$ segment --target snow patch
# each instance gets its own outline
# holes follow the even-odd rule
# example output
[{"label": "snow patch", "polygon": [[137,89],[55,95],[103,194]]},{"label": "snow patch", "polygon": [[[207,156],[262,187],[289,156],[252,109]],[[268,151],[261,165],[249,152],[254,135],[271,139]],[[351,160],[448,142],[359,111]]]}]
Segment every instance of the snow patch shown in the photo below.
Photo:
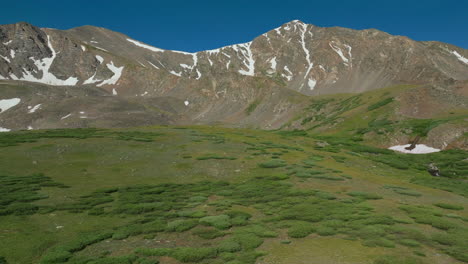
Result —
[{"label": "snow patch", "polygon": [[170,73],[176,76],[181,77],[182,76],[182,72],[176,72],[172,70],[171,69]]},{"label": "snow patch", "polygon": [[[132,43],[137,46],[150,50],[154,52],[165,52],[165,50],[161,49],[145,44],[138,41],[127,38],[127,42],[128,41]],[[188,55],[192,55],[195,53],[191,53],[182,51],[169,50],[172,52]]]},{"label": "snow patch", "polygon": [[0,54],[0,58],[1,58],[8,62],[9,64],[11,62],[10,59],[1,55]]},{"label": "snow patch", "polygon": [[243,75],[252,76],[256,75],[255,74],[255,61],[251,50],[251,46],[252,42],[248,42],[248,43],[239,44],[232,46],[233,48],[237,53],[239,50],[244,57],[243,63],[246,66],[248,70],[247,71],[243,70],[239,70],[238,72]]},{"label": "snow patch", "polygon": [[[308,67],[304,76],[304,78],[305,80],[308,76],[313,67],[314,64],[312,62],[310,58],[310,53],[306,46],[305,39],[305,34],[307,31],[307,25],[305,24],[300,24],[301,28],[302,26],[301,33],[301,44],[304,51],[306,55],[306,60],[308,64]],[[302,89],[304,85],[304,83],[302,83],[300,89]]]},{"label": "snow patch", "polygon": [[10,54],[11,58],[15,58],[15,52],[12,48],[12,50],[10,50]]},{"label": "snow patch", "polygon": [[41,104],[38,104],[33,107],[32,108],[28,107],[29,110],[29,108],[31,109],[27,112],[29,113],[33,113],[37,111],[41,106]]},{"label": "snow patch", "polygon": [[0,132],[7,132],[11,131],[11,129],[7,129],[7,128],[0,127]]},{"label": "snow patch", "polygon": [[423,144],[417,144],[414,149],[410,150],[405,149],[410,146],[411,146],[411,144],[407,144],[405,145],[399,145],[390,147],[389,149],[404,153],[415,154],[424,154],[436,152],[440,152],[441,150],[439,149],[430,147]]},{"label": "snow patch", "polygon": [[289,81],[291,81],[293,76],[292,72],[289,70],[288,66],[284,66],[284,70],[288,73],[289,73],[289,75],[283,74],[281,75],[284,77]]},{"label": "snow patch", "polygon": [[276,28],[274,29],[277,34],[282,37],[281,30],[280,32],[280,28]]},{"label": "snow patch", "polygon": [[311,91],[312,90],[315,88],[317,81],[315,79],[311,78],[310,77],[308,81],[308,85]]},{"label": "snow patch", "polygon": [[214,54],[216,54],[220,52],[220,51],[219,47],[218,49],[208,50],[206,52],[211,55]]},{"label": "snow patch", "polygon": [[[348,65],[349,59],[345,57],[343,51],[342,52],[341,48],[337,47],[333,41],[329,43],[329,46],[340,56],[343,61],[345,65]],[[351,54],[351,47],[346,45],[345,46],[349,47],[348,49],[348,53]]]},{"label": "snow patch", "polygon": [[96,58],[100,63],[101,64],[102,64],[104,60],[103,57],[102,57],[98,55],[95,56]]},{"label": "snow patch", "polygon": [[351,53],[352,47],[346,44],[343,45],[348,49],[348,54],[350,62],[351,63],[352,58],[352,54]]},{"label": "snow patch", "polygon": [[11,44],[12,40],[10,40],[8,41],[3,43],[4,45],[8,45]]},{"label": "snow patch", "polygon": [[65,119],[71,116],[72,114],[71,113],[66,115],[62,117],[61,116],[61,120]]},{"label": "snow patch", "polygon": [[118,94],[115,88],[112,89],[112,94],[114,95],[118,95]]},{"label": "snow patch", "polygon": [[161,69],[152,63],[148,61],[147,62],[156,69]]},{"label": "snow patch", "polygon": [[93,84],[101,81],[103,80],[95,79],[95,76],[97,72],[95,72],[93,76],[92,76],[88,79],[83,82],[83,84]]},{"label": "snow patch", "polygon": [[468,64],[468,59],[459,54],[457,51],[451,51],[451,53],[455,55],[457,58],[457,59],[466,64]]},{"label": "snow patch", "polygon": [[4,99],[0,100],[0,113],[2,113],[15,106],[19,104],[21,100],[20,98],[13,98],[11,99]]},{"label": "snow patch", "polygon": [[276,59],[276,57],[272,58],[269,62],[271,65],[271,69],[275,71],[276,71],[277,64]]},{"label": "snow patch", "polygon": [[102,48],[95,46],[94,47],[96,48],[103,51],[108,52],[109,52],[109,51],[103,48]]},{"label": "snow patch", "polygon": [[81,45],[81,47],[82,51],[86,51],[86,49],[84,45]]},{"label": "snow patch", "polygon": [[196,80],[199,80],[200,79],[202,75],[198,69],[196,69],[197,75]]},{"label": "snow patch", "polygon": [[111,63],[106,64],[107,68],[112,71],[114,75],[110,78],[97,85],[99,87],[103,86],[104,85],[115,85],[121,77],[124,66],[120,67],[116,67],[113,62],[112,60]]},{"label": "snow patch", "polygon": [[33,130],[33,127],[32,126],[28,126],[27,129],[28,130]]},{"label": "snow patch", "polygon": [[271,43],[270,37],[269,39],[268,33],[265,33],[261,35],[264,36],[267,40],[267,41],[271,47],[272,44]]},{"label": "snow patch", "polygon": [[187,106],[189,105],[189,101],[185,100],[187,101],[184,101],[184,105]]}]

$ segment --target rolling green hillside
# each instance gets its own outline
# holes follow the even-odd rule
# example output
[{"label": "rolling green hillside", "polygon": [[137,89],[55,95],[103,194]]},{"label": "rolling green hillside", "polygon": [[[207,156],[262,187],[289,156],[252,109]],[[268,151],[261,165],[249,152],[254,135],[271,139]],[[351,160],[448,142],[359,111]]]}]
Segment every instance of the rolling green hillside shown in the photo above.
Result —
[{"label": "rolling green hillside", "polygon": [[[191,127],[150,127],[122,130],[78,129],[24,131],[0,134],[0,255],[9,263],[271,263],[393,263],[468,263],[468,181],[468,151],[454,149],[426,155],[399,154],[386,149],[373,147],[353,130],[348,133],[318,133],[314,130],[270,131],[195,126]],[[361,107],[362,111],[380,111],[394,102],[381,100],[370,106]],[[433,177],[427,171],[428,163],[433,163],[441,170],[441,177]]]}]

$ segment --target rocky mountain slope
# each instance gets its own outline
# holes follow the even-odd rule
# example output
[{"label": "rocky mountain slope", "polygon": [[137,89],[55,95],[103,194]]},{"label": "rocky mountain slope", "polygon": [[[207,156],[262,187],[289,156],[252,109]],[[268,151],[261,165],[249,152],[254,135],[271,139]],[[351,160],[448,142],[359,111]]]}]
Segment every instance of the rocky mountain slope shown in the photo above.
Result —
[{"label": "rocky mountain slope", "polygon": [[[357,30],[336,27],[322,28],[295,20],[259,36],[250,42],[194,53],[159,49],[130,38],[125,35],[102,28],[86,26],[63,31],[38,27],[25,23],[0,26],[0,97],[7,100],[14,99],[18,103],[0,112],[0,126],[5,130],[90,126],[113,127],[160,124],[208,124],[219,123],[235,126],[247,126],[271,129],[282,127],[297,115],[308,115],[307,108],[311,96],[344,93],[358,93],[399,84],[412,84],[418,86],[410,101],[403,97],[403,109],[428,100],[441,101],[437,109],[468,108],[468,50],[441,42],[418,42],[402,36],[393,36],[375,29]],[[432,92],[421,94],[424,89]]]}]

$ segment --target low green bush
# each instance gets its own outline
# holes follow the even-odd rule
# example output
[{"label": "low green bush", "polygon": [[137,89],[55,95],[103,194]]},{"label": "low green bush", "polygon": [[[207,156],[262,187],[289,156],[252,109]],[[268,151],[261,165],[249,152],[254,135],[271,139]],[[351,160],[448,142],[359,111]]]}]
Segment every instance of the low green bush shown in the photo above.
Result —
[{"label": "low green bush", "polygon": [[302,238],[307,236],[315,232],[315,228],[310,223],[306,222],[297,222],[299,223],[294,223],[288,230],[288,236],[292,238]]},{"label": "low green bush", "polygon": [[377,194],[362,192],[355,191],[353,192],[349,192],[348,195],[353,197],[360,198],[366,200],[373,200],[382,199],[383,197]]},{"label": "low green bush", "polygon": [[287,165],[287,164],[284,160],[278,159],[274,159],[266,162],[259,163],[258,166],[262,168],[274,168],[283,167]]},{"label": "low green bush", "polygon": [[444,203],[435,203],[434,205],[438,207],[450,210],[463,210],[464,208],[463,206],[459,205]]},{"label": "low green bush", "polygon": [[217,248],[219,252],[237,252],[242,250],[241,244],[233,239],[227,239],[220,242]]},{"label": "low green bush", "polygon": [[219,215],[215,216],[207,216],[200,219],[199,222],[202,224],[211,226],[215,227],[219,229],[227,229],[232,226],[231,219],[228,215]]},{"label": "low green bush", "polygon": [[213,159],[220,160],[226,159],[227,160],[235,160],[238,158],[232,157],[221,156],[214,154],[209,154],[211,155],[207,155],[195,158],[198,160],[209,160]]},{"label": "low green bush", "polygon": [[406,246],[411,247],[419,247],[420,245],[420,243],[414,240],[410,239],[401,239],[403,240],[399,240],[398,243],[399,243]]},{"label": "low green bush", "polygon": [[394,99],[391,97],[389,97],[377,102],[378,103],[373,104],[367,107],[368,111],[371,111],[377,109],[386,105],[392,102],[393,102]]},{"label": "low green bush", "polygon": [[263,244],[263,239],[258,236],[257,235],[245,232],[235,232],[232,237],[232,239],[240,244],[244,250],[249,251],[247,250],[252,250],[258,247],[262,244]]},{"label": "low green bush", "polygon": [[190,262],[199,262],[205,259],[212,258],[216,257],[218,252],[217,253],[217,249],[213,248],[177,248],[173,250],[172,251],[170,255],[170,256],[180,261],[185,263]]}]

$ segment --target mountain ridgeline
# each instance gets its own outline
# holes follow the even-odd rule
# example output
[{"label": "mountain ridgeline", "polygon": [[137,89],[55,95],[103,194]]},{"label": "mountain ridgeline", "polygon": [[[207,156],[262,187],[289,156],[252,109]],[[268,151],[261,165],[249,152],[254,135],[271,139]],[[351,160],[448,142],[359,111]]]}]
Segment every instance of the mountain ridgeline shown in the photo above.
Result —
[{"label": "mountain ridgeline", "polygon": [[[219,124],[236,127],[331,130],[347,121],[355,109],[366,109],[382,100],[390,100],[386,110],[378,116],[392,122],[412,119],[449,117],[460,121],[468,108],[468,50],[444,43],[431,41],[414,41],[404,36],[394,36],[375,29],[355,30],[339,27],[323,28],[294,20],[259,36],[250,42],[194,53],[161,49],[144,44],[125,35],[102,28],[86,26],[65,30],[39,28],[27,23],[20,23],[0,26],[0,97],[6,105],[0,113],[0,127],[5,130],[83,127],[124,127],[167,124]],[[355,107],[347,109],[340,102],[357,95],[361,95]],[[454,135],[445,141],[446,145],[462,136],[467,131],[461,126]],[[400,141],[401,136],[392,136],[392,141]],[[366,111],[358,111],[362,118],[366,118]],[[21,100],[11,107],[11,99]],[[318,109],[313,107],[318,101],[323,106]],[[387,93],[374,93],[386,87]],[[322,123],[330,118],[336,122]]]}]

